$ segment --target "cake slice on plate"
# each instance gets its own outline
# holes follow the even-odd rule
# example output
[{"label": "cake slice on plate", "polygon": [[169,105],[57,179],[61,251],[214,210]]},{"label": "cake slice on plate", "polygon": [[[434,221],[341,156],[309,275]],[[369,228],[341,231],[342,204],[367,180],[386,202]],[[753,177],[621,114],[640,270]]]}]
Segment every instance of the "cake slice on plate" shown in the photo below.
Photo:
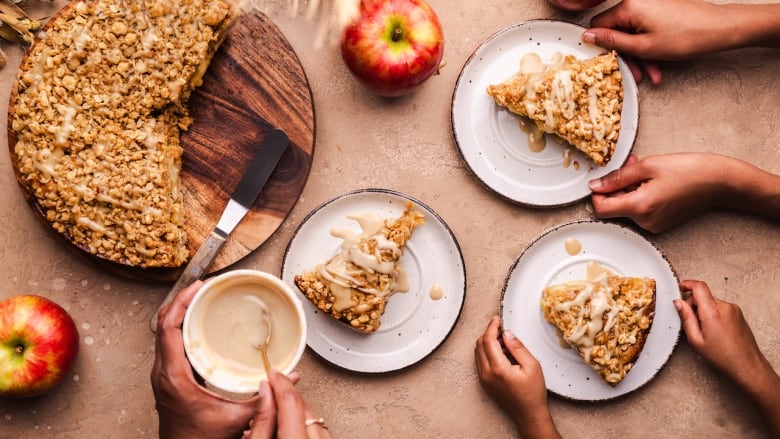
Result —
[{"label": "cake slice on plate", "polygon": [[559,330],[564,341],[578,352],[586,364],[592,367],[608,384],[615,386],[624,379],[635,363],[647,340],[654,317],[656,284],[654,279],[639,277],[624,277],[606,275],[594,281],[580,280],[572,281],[545,288],[542,294],[541,304],[545,320],[554,325]]},{"label": "cake slice on plate", "polygon": [[543,64],[537,54],[527,54],[521,61],[521,70],[503,83],[487,86],[487,92],[499,106],[505,107],[512,112],[530,119],[544,132],[558,136],[583,153],[599,166],[605,166],[613,156],[619,136],[623,95],[622,79],[615,51],[610,52],[592,58],[580,60],[571,55],[561,56],[550,65]]},{"label": "cake slice on plate", "polygon": [[408,290],[406,276],[400,261],[407,243],[416,227],[424,223],[424,216],[415,209],[412,203],[408,203],[402,215],[394,219],[383,219],[375,214],[352,215],[348,217],[360,223],[362,231],[335,229],[330,233],[344,240],[338,252],[326,262],[315,267],[311,270],[295,276],[294,282],[300,290],[319,310],[359,331],[369,333],[374,332],[381,326],[381,318],[389,298],[395,293]]}]

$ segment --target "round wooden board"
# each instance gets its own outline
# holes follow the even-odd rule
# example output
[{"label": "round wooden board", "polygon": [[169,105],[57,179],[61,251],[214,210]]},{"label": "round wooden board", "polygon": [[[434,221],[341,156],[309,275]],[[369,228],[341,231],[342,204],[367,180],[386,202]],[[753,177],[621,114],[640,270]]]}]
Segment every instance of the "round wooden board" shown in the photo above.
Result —
[{"label": "round wooden board", "polygon": [[[305,73],[296,54],[280,30],[261,12],[250,12],[240,16],[215,55],[200,87],[193,92],[188,103],[193,122],[188,131],[182,132],[181,141],[184,150],[181,176],[189,251],[193,254],[216,225],[231,194],[268,131],[275,127],[284,130],[290,139],[290,144],[254,205],[228,239],[208,272],[214,273],[235,263],[259,247],[275,232],[293,208],[307,180],[313,159],[315,133],[313,99]],[[78,248],[78,251],[114,273],[132,278],[160,281],[175,281],[182,269],[143,269],[118,264],[96,257]],[[37,205],[31,200],[34,210],[46,222]],[[9,142],[12,155],[14,146]]]}]

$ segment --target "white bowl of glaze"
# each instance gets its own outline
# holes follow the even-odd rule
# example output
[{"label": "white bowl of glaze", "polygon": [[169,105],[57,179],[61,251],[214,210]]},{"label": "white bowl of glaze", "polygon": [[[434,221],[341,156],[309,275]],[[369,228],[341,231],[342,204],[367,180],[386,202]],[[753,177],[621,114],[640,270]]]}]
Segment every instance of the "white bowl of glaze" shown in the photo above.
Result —
[{"label": "white bowl of glaze", "polygon": [[[261,352],[252,336],[263,332],[258,322],[270,314],[271,333],[267,348],[270,367],[287,375],[293,371],[302,356],[306,346],[306,323],[302,303],[290,286],[274,275],[256,270],[234,270],[219,275],[207,281],[194,297],[186,312],[182,328],[185,352],[193,368],[210,389],[235,396],[251,395],[257,392],[261,381],[268,378],[263,366]],[[267,306],[268,314],[263,314],[262,306]]]}]

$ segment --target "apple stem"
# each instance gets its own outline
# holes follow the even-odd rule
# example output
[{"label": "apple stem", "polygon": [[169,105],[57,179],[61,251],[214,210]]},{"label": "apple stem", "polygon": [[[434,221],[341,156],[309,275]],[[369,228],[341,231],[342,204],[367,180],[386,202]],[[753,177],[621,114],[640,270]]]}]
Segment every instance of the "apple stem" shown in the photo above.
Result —
[{"label": "apple stem", "polygon": [[24,347],[20,345],[15,347],[15,351],[18,355],[19,354],[23,353],[24,349]]},{"label": "apple stem", "polygon": [[399,27],[395,27],[397,28],[393,29],[393,33],[391,38],[393,42],[397,42],[401,40],[403,32],[401,28]]}]

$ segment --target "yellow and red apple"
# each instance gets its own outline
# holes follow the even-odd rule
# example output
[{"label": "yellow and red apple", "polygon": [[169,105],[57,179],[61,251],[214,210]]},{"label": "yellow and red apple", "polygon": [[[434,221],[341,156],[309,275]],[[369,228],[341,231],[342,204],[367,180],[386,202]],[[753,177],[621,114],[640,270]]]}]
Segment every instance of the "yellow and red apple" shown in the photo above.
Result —
[{"label": "yellow and red apple", "polygon": [[342,35],[341,42],[342,56],[348,68],[364,86],[380,96],[393,97],[400,96],[408,93],[426,81],[440,66],[444,48],[444,38],[441,24],[434,10],[423,0],[361,0],[358,16],[347,26]]},{"label": "yellow and red apple", "polygon": [[58,304],[44,297],[35,295],[18,295],[0,301],[0,397],[29,397],[46,393],[60,383],[73,366],[79,350],[79,338],[76,326],[71,316]]}]

